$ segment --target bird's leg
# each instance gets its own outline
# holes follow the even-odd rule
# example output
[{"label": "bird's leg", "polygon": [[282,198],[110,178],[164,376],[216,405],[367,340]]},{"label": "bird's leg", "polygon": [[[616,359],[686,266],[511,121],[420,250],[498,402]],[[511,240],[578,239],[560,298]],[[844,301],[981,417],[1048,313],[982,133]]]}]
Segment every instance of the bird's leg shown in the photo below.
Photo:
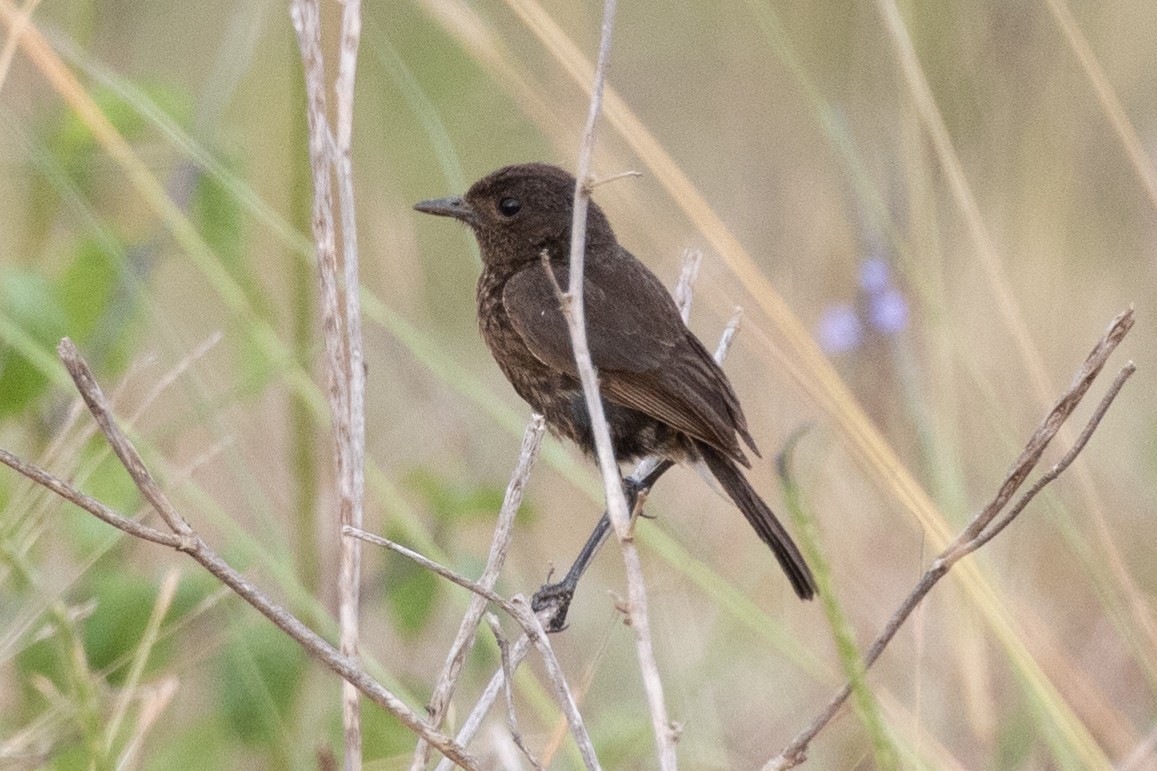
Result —
[{"label": "bird's leg", "polygon": [[[612,527],[608,514],[605,510],[562,582],[542,586],[532,597],[532,607],[535,612],[550,611],[544,625],[547,632],[561,632],[566,627],[566,616],[579,580],[593,558],[605,541]],[[638,514],[636,507],[640,494],[647,493],[660,476],[674,464],[671,460],[663,460],[641,479],[633,475],[623,480],[624,491],[632,517]]]},{"label": "bird's leg", "polygon": [[546,610],[551,611],[543,628],[549,632],[557,632],[565,629],[567,612],[579,580],[591,560],[605,540],[610,530],[610,521],[605,510],[580,553],[561,582],[543,585],[532,597],[532,608],[536,613]]}]

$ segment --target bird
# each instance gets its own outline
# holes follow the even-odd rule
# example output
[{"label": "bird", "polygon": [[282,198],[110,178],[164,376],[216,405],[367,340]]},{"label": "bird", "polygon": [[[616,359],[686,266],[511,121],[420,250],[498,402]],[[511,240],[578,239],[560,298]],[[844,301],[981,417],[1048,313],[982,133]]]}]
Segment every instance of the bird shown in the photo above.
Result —
[{"label": "bird", "polygon": [[[800,599],[811,599],[817,592],[816,580],[790,535],[739,469],[752,467],[740,441],[757,457],[759,453],[730,380],[700,341],[685,325],[674,301],[658,278],[619,242],[603,210],[591,200],[587,213],[583,296],[589,348],[617,461],[624,462],[654,454],[676,462],[705,466],[775,556]],[[557,288],[567,286],[575,177],[560,167],[543,163],[524,163],[501,168],[475,182],[464,195],[421,201],[413,206],[419,212],[456,219],[470,228],[480,248],[482,268],[475,291],[480,333],[498,365],[518,395],[543,417],[552,433],[576,443],[587,455],[594,457],[594,437]]]}]

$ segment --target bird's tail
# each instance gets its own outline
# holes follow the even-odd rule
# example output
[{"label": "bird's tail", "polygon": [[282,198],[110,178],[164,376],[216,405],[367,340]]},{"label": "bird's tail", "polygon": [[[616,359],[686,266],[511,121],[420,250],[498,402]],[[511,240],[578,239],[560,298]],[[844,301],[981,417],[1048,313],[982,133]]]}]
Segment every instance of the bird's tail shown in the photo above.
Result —
[{"label": "bird's tail", "polygon": [[754,490],[733,461],[711,446],[699,442],[697,448],[704,463],[762,539],[771,548],[800,599],[811,599],[817,591],[815,579],[795,544],[775,515]]}]

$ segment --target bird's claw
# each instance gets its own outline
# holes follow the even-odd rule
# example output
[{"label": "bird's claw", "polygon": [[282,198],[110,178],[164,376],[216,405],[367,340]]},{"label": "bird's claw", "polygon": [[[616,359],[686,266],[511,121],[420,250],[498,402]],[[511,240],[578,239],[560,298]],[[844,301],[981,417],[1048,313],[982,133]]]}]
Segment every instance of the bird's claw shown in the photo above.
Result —
[{"label": "bird's claw", "polygon": [[544,627],[547,632],[552,633],[563,631],[566,627],[566,618],[574,592],[574,587],[569,585],[565,582],[544,585],[532,596],[531,603],[533,611],[537,614],[547,613],[544,619]]}]

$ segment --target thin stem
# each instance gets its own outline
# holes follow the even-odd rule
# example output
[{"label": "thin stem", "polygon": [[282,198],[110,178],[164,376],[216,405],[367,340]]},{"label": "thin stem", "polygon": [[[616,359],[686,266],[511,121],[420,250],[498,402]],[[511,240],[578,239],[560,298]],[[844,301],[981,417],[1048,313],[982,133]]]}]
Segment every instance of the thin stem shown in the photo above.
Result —
[{"label": "thin stem", "polygon": [[514,669],[510,657],[510,646],[502,632],[498,619],[492,613],[487,613],[485,617],[488,625],[491,629],[500,652],[502,670],[504,677],[503,692],[507,713],[508,726],[514,743],[537,771],[544,771],[542,764],[534,755],[524,741],[518,722],[514,703],[512,686]]},{"label": "thin stem", "polygon": [[[337,79],[334,86],[337,108],[337,131],[331,130],[327,115],[327,92],[321,40],[319,0],[294,0],[290,8],[304,66],[311,166],[314,185],[313,228],[318,255],[329,400],[335,435],[334,451],[338,489],[338,526],[362,527],[364,500],[365,412],[365,377],[361,333],[357,239],[350,150],[352,135],[354,84],[361,27],[360,0],[346,0],[342,4],[342,30]],[[357,540],[342,538],[339,551],[339,622],[342,652],[351,658],[358,655],[361,550]],[[361,768],[361,735],[357,692],[343,684],[344,767],[350,771]],[[332,178],[336,179],[342,253],[339,267]]]},{"label": "thin stem", "polygon": [[[512,536],[514,520],[521,504],[523,493],[537,458],[545,428],[545,420],[538,414],[532,416],[525,430],[518,461],[507,488],[496,526],[486,564],[478,583],[488,589],[493,589],[505,560]],[[430,723],[436,727],[440,727],[454,692],[466,658],[474,643],[478,624],[486,608],[486,602],[482,595],[476,593],[472,598],[450,650],[427,707]],[[420,771],[426,767],[429,757],[429,744],[419,740],[410,767],[412,771]]]},{"label": "thin stem", "polygon": [[[1102,369],[1109,356],[1132,327],[1132,308],[1116,317],[1088,356],[1069,387],[1042,421],[1002,483],[993,499],[933,561],[919,582],[894,613],[864,656],[865,669],[871,667],[911,614],[956,562],[985,545],[1017,517],[1040,490],[1057,478],[1072,462],[1082,450],[1125,383],[1136,370],[1132,362],[1127,363],[1118,374],[1076,441],[1066,454],[1050,469],[1001,517],[996,518],[1037,464],[1045,448],[1076,408]],[[804,762],[809,744],[830,722],[840,710],[853,691],[850,681],[840,688],[816,717],[776,756],[765,765],[765,769],[789,769]]]},{"label": "thin stem", "polygon": [[572,693],[547,637],[541,621],[521,594],[507,601],[491,589],[477,582],[455,573],[444,566],[406,547],[376,535],[348,527],[343,529],[344,534],[382,546],[406,557],[421,566],[474,593],[503,610],[521,625],[526,635],[542,655],[548,679],[555,691],[556,697],[566,717],[587,769],[598,769],[599,765],[590,739]]},{"label": "thin stem", "polygon": [[168,534],[129,519],[76,489],[66,482],[0,449],[0,461],[60,496],[126,533],[185,552],[296,641],[311,655],[352,685],[364,696],[388,711],[463,768],[479,769],[479,763],[463,747],[432,727],[405,703],[362,670],[356,660],[342,653],[226,563],[199,535],[176,510],[141,460],[138,452],[114,420],[104,395],[86,363],[69,340],[64,339],[58,350],[88,408],[137,488],[175,532]]},{"label": "thin stem", "polygon": [[674,769],[676,765],[673,734],[664,701],[662,682],[659,675],[650,635],[646,595],[641,564],[631,531],[631,523],[599,391],[597,377],[591,361],[586,335],[583,289],[586,223],[590,192],[589,169],[601,107],[614,22],[615,0],[605,0],[599,51],[590,107],[577,162],[571,238],[569,286],[563,308],[566,314],[578,371],[591,421],[597,457],[603,480],[609,515],[619,540],[626,569],[629,601],[627,611],[635,636],[637,652],[648,702],[660,765],[664,769]]},{"label": "thin stem", "polygon": [[[455,737],[455,741],[461,746],[467,746],[477,733],[506,682],[503,668],[501,666],[494,674]],[[528,635],[524,634],[510,647],[509,654],[511,672],[517,668],[529,651],[530,641]],[[443,760],[436,766],[436,771],[448,771],[451,765],[448,760]]]}]

